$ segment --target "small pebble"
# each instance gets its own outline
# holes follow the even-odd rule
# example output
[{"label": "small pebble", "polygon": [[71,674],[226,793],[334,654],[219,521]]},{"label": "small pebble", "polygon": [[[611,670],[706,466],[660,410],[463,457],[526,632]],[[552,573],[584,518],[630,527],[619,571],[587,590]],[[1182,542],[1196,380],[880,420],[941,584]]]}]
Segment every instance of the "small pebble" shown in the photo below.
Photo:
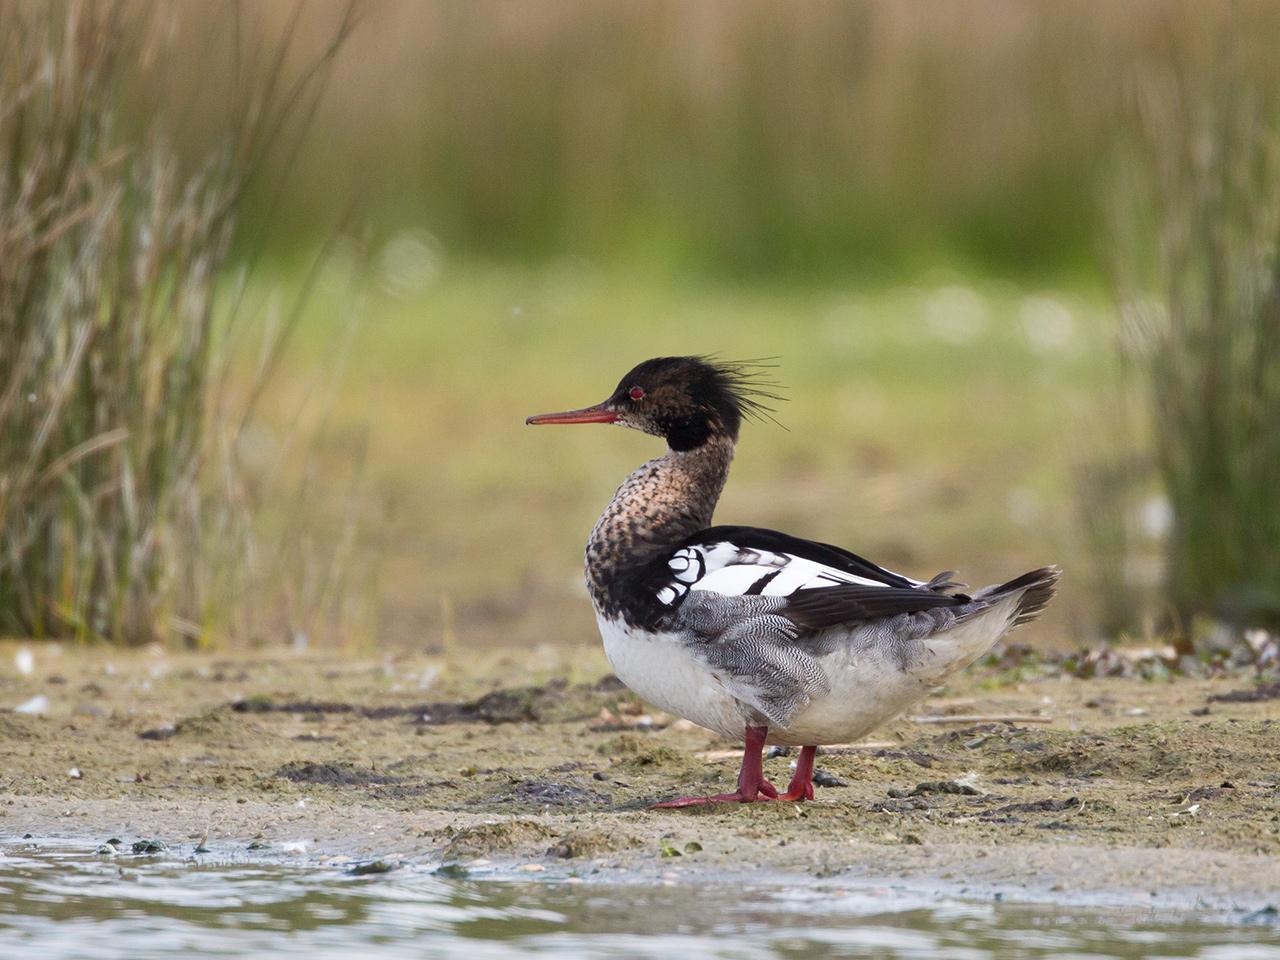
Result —
[{"label": "small pebble", "polygon": [[42,694],[38,694],[13,709],[17,713],[35,715],[42,715],[47,713],[50,705],[50,701],[48,697]]},{"label": "small pebble", "polygon": [[823,787],[849,787],[848,781],[822,770],[815,770],[812,779],[815,785]]},{"label": "small pebble", "polygon": [[1242,923],[1252,925],[1275,925],[1280,924],[1280,911],[1274,906],[1268,905],[1250,913],[1242,918]]},{"label": "small pebble", "polygon": [[173,724],[164,724],[162,726],[141,731],[137,735],[140,739],[149,740],[163,740],[168,739],[176,735],[177,731],[177,727]]},{"label": "small pebble", "polygon": [[356,864],[349,872],[353,875],[360,876],[382,874],[393,871],[399,866],[399,862],[377,859]]}]

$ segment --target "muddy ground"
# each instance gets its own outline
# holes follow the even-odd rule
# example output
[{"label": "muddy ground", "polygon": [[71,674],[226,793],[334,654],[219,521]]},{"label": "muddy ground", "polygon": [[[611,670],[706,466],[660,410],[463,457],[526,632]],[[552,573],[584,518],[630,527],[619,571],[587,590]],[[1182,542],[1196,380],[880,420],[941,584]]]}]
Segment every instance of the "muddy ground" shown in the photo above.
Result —
[{"label": "muddy ground", "polygon": [[[161,839],[175,852],[191,852],[200,840],[225,857],[247,850],[304,861],[352,856],[605,877],[740,874],[883,880],[1032,899],[1125,901],[1254,909],[1280,902],[1280,691],[1246,675],[1179,680],[1079,679],[979,666],[867,741],[826,751],[816,801],[655,812],[646,805],[674,794],[728,790],[736,773],[734,746],[705,731],[651,711],[616,684],[596,650],[541,651],[525,660],[492,657],[392,658],[371,662],[314,654],[209,656],[88,651],[34,645],[0,646],[0,837],[80,837],[88,841]],[[765,766],[774,783],[786,783],[791,757],[775,756]]]}]

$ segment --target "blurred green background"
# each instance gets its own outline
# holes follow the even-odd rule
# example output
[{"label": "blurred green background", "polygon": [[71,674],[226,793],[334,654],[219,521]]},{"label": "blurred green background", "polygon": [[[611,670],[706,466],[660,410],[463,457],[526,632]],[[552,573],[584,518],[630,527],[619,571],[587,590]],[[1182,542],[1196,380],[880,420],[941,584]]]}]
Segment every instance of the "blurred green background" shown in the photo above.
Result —
[{"label": "blurred green background", "polygon": [[[1277,15],[1264,4],[1078,3],[639,2],[272,2],[239,5],[129,4],[120,28],[146,38],[111,73],[112,144],[164,143],[189,171],[226,146],[228,132],[273,117],[267,148],[234,157],[246,174],[234,193],[235,228],[216,270],[220,308],[268,331],[238,340],[231,380],[250,383],[272,336],[284,333],[249,428],[235,434],[234,459],[250,490],[255,537],[278,547],[267,614],[250,630],[215,618],[195,635],[214,642],[322,637],[336,643],[438,646],[595,641],[581,576],[581,548],[594,519],[626,472],[658,451],[650,437],[599,428],[528,431],[524,415],[598,401],[635,361],[665,353],[775,358],[789,399],[774,424],[749,425],[718,518],[836,542],[918,577],[953,567],[976,586],[1052,561],[1067,569],[1059,602],[1025,636],[1050,648],[1091,642],[1101,635],[1153,636],[1168,627],[1168,547],[1181,515],[1163,485],[1147,369],[1122,343],[1132,303],[1169,307],[1160,219],[1175,207],[1150,173],[1199,133],[1194,109],[1163,141],[1142,123],[1152,100],[1193,106],[1197,80],[1221,73],[1269,84]],[[11,23],[64,16],[83,5],[4,2]],[[1272,367],[1271,341],[1250,340],[1248,357]]]},{"label": "blurred green background", "polygon": [[[360,25],[344,47],[306,148],[287,158],[290,182],[272,212],[279,233],[291,238],[329,228],[342,203],[358,204],[383,240],[399,229],[427,228],[454,258],[541,260],[574,255],[690,278],[709,276],[754,281],[843,282],[852,277],[890,283],[936,264],[1033,280],[1087,279],[1096,269],[1099,179],[1121,110],[1125,73],[1156,49],[1170,22],[1183,27],[1189,14],[1162,4],[1072,6],[1002,2],[914,5],[820,2],[795,6],[760,2],[600,4],[544,2],[421,3],[381,0],[359,6]],[[209,77],[226,76],[205,29],[190,31],[193,98],[216,110]],[[322,45],[344,5],[309,4],[303,24],[312,48]],[[283,21],[291,6],[274,7]],[[260,203],[247,215],[263,219]]]}]

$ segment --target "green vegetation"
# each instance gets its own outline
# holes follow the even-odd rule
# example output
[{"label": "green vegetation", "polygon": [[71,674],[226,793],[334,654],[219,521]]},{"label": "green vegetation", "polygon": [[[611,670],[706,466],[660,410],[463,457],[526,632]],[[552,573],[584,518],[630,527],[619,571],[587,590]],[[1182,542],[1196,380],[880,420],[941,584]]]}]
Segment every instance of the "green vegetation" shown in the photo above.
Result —
[{"label": "green vegetation", "polygon": [[[1194,35],[1225,15],[1202,4],[1028,4],[1007,0],[970,4],[805,3],[799,10],[769,2],[600,4],[578,0],[475,0],[465,3],[381,0],[366,4],[307,148],[288,158],[288,186],[278,201],[246,212],[300,238],[328,228],[354,201],[383,240],[400,228],[426,227],[457,257],[539,262],[567,254],[701,277],[786,278],[808,282],[891,281],[941,263],[1042,284],[1096,276],[1109,156],[1133,63],[1161,54],[1157,38]],[[225,69],[204,50],[229,21],[219,9],[195,6],[178,22],[194,68],[171,81],[200,106],[195,117],[214,122]],[[1277,36],[1263,4],[1233,6],[1236,30]],[[311,7],[307,17],[316,36],[330,11]],[[285,21],[292,2],[281,2],[265,25]]]},{"label": "green vegetation", "polygon": [[[905,571],[927,576],[954,565],[971,584],[991,583],[1048,561],[1064,562],[1069,574],[1063,596],[1036,635],[1047,641],[1091,621],[1093,602],[1081,573],[1091,562],[1075,537],[1071,482],[1073,464],[1096,451],[1095,429],[1108,415],[1101,387],[1109,382],[1111,314],[1100,298],[1058,293],[1026,294],[1006,284],[972,285],[942,274],[919,286],[831,289],[694,285],[631,272],[605,272],[575,260],[542,271],[446,264],[431,287],[411,293],[380,275],[331,416],[332,445],[321,452],[320,475],[344,469],[350,445],[368,422],[369,498],[361,503],[363,544],[380,557],[381,638],[432,647],[455,640],[522,646],[595,637],[581,582],[581,550],[595,517],[626,473],[662,449],[652,438],[606,427],[528,428],[525,415],[601,400],[635,361],[661,353],[700,352],[732,357],[775,356],[788,400],[776,413],[781,425],[749,423],[718,517],[724,522],[754,523],[841,542]],[[319,302],[298,331],[297,353],[263,410],[288,418],[294,383],[330,350],[341,321],[322,317]]]},{"label": "green vegetation", "polygon": [[1219,29],[1201,44],[1179,44],[1167,63],[1144,73],[1136,91],[1138,136],[1132,139],[1117,268],[1127,295],[1124,341],[1130,371],[1142,379],[1151,408],[1154,461],[1170,506],[1172,524],[1167,541],[1166,596],[1177,632],[1189,636],[1193,616],[1206,615],[1241,626],[1280,626],[1280,326],[1280,80],[1271,45],[1260,37],[1240,38]]},{"label": "green vegetation", "polygon": [[[0,630],[41,637],[69,635],[131,643],[179,635],[196,642],[245,612],[237,602],[265,571],[254,560],[251,533],[254,505],[237,449],[286,330],[266,342],[257,372],[232,380],[231,356],[250,319],[237,290],[218,285],[228,259],[236,201],[281,127],[281,117],[313,98],[314,74],[281,89],[276,102],[261,82],[238,104],[243,120],[224,128],[216,146],[196,164],[184,165],[167,141],[167,112],[157,111],[134,139],[121,138],[117,98],[126,75],[169,54],[162,38],[163,16],[156,8],[72,2],[50,6],[0,5],[0,407]],[[253,62],[243,69],[270,77],[270,62]]]},{"label": "green vegetation", "polygon": [[[664,352],[776,357],[790,397],[774,424],[750,425],[720,516],[843,542],[918,576],[954,565],[975,585],[1053,560],[1067,567],[1062,598],[1035,631],[1058,642],[1183,627],[1198,613],[1254,625],[1280,617],[1277,236],[1275,13],[1265,4],[1035,7],[998,0],[979,8],[820,3],[782,12],[769,3],[608,6],[586,3],[305,5],[284,0],[234,8],[66,0],[48,7],[0,2],[0,632],[134,640],[335,636],[445,646],[481,639],[508,644],[593,636],[578,569],[582,539],[615,484],[656,447],[617,430],[526,431],[525,414],[598,399],[636,360]],[[1095,255],[1110,236],[1127,353],[1113,351],[1119,314],[1105,305]],[[1219,49],[1234,50],[1229,70],[1209,71]]]}]

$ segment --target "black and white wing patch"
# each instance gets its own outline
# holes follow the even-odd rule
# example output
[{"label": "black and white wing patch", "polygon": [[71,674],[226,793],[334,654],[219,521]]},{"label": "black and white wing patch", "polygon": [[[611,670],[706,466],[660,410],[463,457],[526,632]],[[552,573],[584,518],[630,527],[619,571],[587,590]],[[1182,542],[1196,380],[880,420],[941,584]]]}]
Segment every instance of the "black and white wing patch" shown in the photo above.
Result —
[{"label": "black and white wing patch", "polygon": [[705,591],[726,596],[785,597],[788,602],[779,612],[799,626],[810,629],[968,602],[968,597],[941,592],[952,585],[944,575],[924,583],[884,569],[856,555],[830,545],[807,541],[769,530],[741,527],[712,527],[675,550],[666,563],[671,574],[656,592],[659,603],[670,608],[678,605],[693,591]]}]

